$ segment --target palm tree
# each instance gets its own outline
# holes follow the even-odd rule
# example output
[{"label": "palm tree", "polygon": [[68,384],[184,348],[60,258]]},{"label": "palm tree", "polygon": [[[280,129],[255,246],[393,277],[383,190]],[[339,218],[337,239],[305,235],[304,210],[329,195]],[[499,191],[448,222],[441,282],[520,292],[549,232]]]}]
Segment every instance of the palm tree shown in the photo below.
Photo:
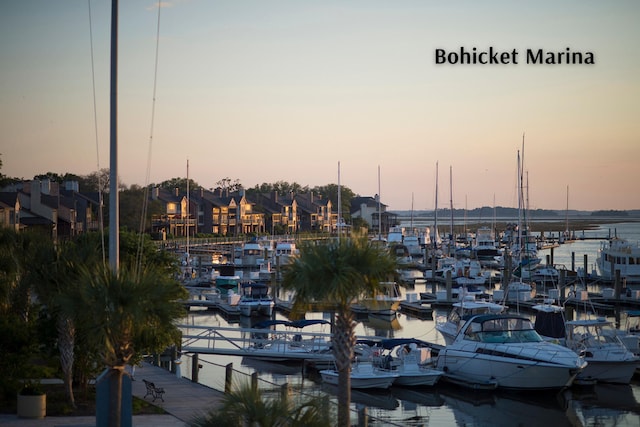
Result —
[{"label": "palm tree", "polygon": [[371,244],[365,236],[315,243],[306,243],[301,246],[299,256],[285,267],[282,285],[283,289],[294,291],[293,313],[303,314],[311,303],[321,304],[325,308],[335,310],[336,315],[332,341],[332,349],[339,376],[337,395],[338,401],[338,426],[350,426],[350,383],[351,361],[354,355],[355,339],[355,322],[351,305],[363,296],[372,295],[381,290],[380,284],[396,274],[396,261],[387,250]]},{"label": "palm tree", "polygon": [[144,351],[159,352],[180,339],[180,332],[173,322],[185,315],[185,309],[180,300],[187,298],[187,291],[165,271],[156,267],[146,267],[136,274],[134,268],[123,265],[116,274],[107,265],[101,264],[92,269],[86,268],[81,269],[81,281],[85,284],[80,290],[81,302],[84,308],[79,319],[89,332],[100,351],[105,365],[111,369],[109,425],[119,427],[121,418],[122,382],[125,367],[136,353]]},{"label": "palm tree", "polygon": [[257,387],[253,388],[249,382],[235,386],[230,392],[224,395],[221,407],[202,416],[198,416],[187,424],[191,427],[232,427],[241,426],[274,427],[280,426],[295,427],[327,427],[333,425],[328,403],[325,398],[307,398],[294,402],[280,394],[275,397],[267,397]]}]

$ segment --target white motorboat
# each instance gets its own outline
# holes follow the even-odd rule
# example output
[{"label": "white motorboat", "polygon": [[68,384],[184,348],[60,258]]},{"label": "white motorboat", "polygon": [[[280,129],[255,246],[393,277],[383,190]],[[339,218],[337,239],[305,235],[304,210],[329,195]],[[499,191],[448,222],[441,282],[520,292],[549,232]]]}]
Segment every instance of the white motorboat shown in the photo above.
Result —
[{"label": "white motorboat", "polygon": [[299,251],[296,246],[295,242],[289,241],[280,241],[275,245],[274,258],[273,260],[276,265],[280,265],[282,266],[286,265],[299,255]]},{"label": "white motorboat", "polygon": [[273,298],[268,293],[269,288],[267,284],[258,282],[250,282],[241,284],[241,295],[237,304],[241,314],[245,316],[250,316],[255,313],[255,314],[267,316],[271,316],[275,305]]},{"label": "white motorboat", "polygon": [[[310,332],[304,328],[316,325],[330,325],[328,321],[320,319],[302,319],[297,321],[274,320],[267,320],[255,324],[252,329],[257,330],[252,337],[253,345],[248,348],[248,356],[254,358],[282,362],[305,359],[316,364],[327,363],[333,363],[334,359],[331,346],[331,333],[319,331]],[[280,330],[274,329],[279,325],[285,326],[287,330]]]},{"label": "white motorboat", "polygon": [[620,340],[611,321],[602,318],[565,321],[566,331],[565,345],[577,353],[583,354],[588,365],[578,376],[577,380],[588,383],[597,382],[629,384],[636,370],[640,364],[640,357],[632,353]]},{"label": "white motorboat", "polygon": [[404,338],[393,338],[380,341],[381,352],[374,358],[374,362],[384,368],[400,375],[394,382],[393,385],[406,386],[434,386],[442,376],[444,372],[433,368],[431,354],[431,350],[426,343],[416,339]]},{"label": "white motorboat", "polygon": [[[372,362],[369,361],[365,362],[357,362],[352,364],[350,376],[351,382],[351,388],[358,389],[367,389],[376,388],[385,389],[389,388],[400,375],[396,372],[384,369],[374,366]],[[319,371],[323,381],[328,384],[337,385],[339,373],[334,369],[327,369]]]},{"label": "white motorboat", "polygon": [[502,300],[512,302],[523,302],[532,301],[536,294],[535,284],[526,282],[521,279],[519,280],[513,280],[501,288],[502,289],[495,290],[493,294],[494,300]]},{"label": "white motorboat", "polygon": [[462,300],[453,304],[451,309],[446,316],[437,316],[435,320],[436,324],[435,328],[442,335],[445,340],[446,345],[452,344],[460,329],[467,319],[475,315],[482,314],[498,314],[506,311],[507,307],[505,305],[483,300],[478,300],[472,295],[465,295]]},{"label": "white motorboat", "polygon": [[546,341],[534,330],[533,325],[529,319],[517,315],[503,314],[474,315],[462,326],[453,343],[442,348],[438,354],[436,368],[445,371],[444,380],[473,388],[499,388],[535,390],[542,389],[557,389],[569,386],[586,365],[584,359],[566,347]]},{"label": "white motorboat", "polygon": [[[625,325],[617,334],[620,339],[629,350],[636,355],[640,356],[640,310],[633,310],[626,313],[626,318]],[[640,364],[637,369],[640,370]]]},{"label": "white motorboat", "polygon": [[[566,321],[564,314],[564,308],[556,304],[551,300],[547,300],[543,303],[532,307],[536,311],[535,324],[535,329],[544,338],[556,341],[566,346],[578,354],[583,355],[588,365],[576,378],[577,383],[587,384],[599,382],[628,384],[635,372],[640,366],[640,358],[633,350],[633,340],[629,340],[628,345],[621,339],[628,334],[614,328],[611,322],[603,318]],[[637,348],[637,340],[634,344]]]},{"label": "white motorboat", "polygon": [[614,280],[616,276],[616,271],[620,271],[620,278],[626,280],[627,284],[634,283],[640,283],[640,243],[632,243],[625,239],[619,238],[615,238],[603,243],[598,252],[596,263],[598,273],[604,280]]},{"label": "white motorboat", "polygon": [[471,252],[476,259],[482,264],[489,266],[495,266],[498,258],[502,256],[501,251],[496,244],[495,234],[491,228],[487,227],[481,227],[477,230],[474,243],[471,248]]},{"label": "white motorboat", "polygon": [[243,244],[235,261],[235,264],[240,266],[247,267],[255,267],[259,265],[265,261],[267,252],[266,248],[256,239],[248,241]]}]

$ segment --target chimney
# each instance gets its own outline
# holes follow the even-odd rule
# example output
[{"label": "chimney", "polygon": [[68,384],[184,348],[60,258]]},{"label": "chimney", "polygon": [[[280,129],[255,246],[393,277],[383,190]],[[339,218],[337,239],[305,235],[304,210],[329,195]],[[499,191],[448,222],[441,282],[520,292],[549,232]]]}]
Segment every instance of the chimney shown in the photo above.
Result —
[{"label": "chimney", "polygon": [[157,200],[159,197],[159,188],[160,187],[156,186],[152,189],[152,200]]},{"label": "chimney", "polygon": [[175,187],[175,195],[176,197],[179,196],[179,188],[177,187]]}]

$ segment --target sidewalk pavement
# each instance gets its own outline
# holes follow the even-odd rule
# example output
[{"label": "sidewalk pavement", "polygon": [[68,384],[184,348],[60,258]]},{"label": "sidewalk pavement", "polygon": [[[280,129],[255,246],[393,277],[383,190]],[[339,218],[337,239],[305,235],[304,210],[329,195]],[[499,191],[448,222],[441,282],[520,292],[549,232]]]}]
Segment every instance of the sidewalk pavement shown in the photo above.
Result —
[{"label": "sidewalk pavement", "polygon": [[[202,415],[219,405],[224,393],[191,381],[185,378],[180,378],[164,369],[144,362],[141,367],[137,367],[135,371],[135,379],[132,383],[132,394],[142,400],[146,394],[146,388],[143,379],[154,383],[156,387],[164,388],[164,402],[158,399],[151,403],[164,409],[168,414],[154,415],[133,415],[133,427],[185,427],[187,422],[197,415]],[[43,427],[96,427],[96,421],[95,416],[68,416],[58,417],[48,416],[42,419],[28,419],[18,418],[16,414],[0,414],[0,426]],[[147,401],[151,401],[151,397],[147,397]]]}]

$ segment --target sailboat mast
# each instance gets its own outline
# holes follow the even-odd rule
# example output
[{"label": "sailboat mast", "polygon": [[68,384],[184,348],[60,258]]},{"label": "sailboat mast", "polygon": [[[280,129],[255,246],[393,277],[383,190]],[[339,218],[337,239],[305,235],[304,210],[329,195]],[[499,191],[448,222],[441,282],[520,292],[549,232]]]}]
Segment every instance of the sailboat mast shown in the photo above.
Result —
[{"label": "sailboat mast", "polygon": [[109,176],[110,182],[109,207],[109,263],[112,270],[116,274],[119,270],[119,205],[118,182],[118,157],[117,130],[117,94],[118,82],[117,78],[118,62],[118,0],[112,0],[111,27],[111,48],[110,71],[110,172]]},{"label": "sailboat mast", "polygon": [[381,229],[382,225],[381,214],[381,196],[380,192],[381,186],[380,170],[380,166],[378,164],[378,201],[377,199],[378,205],[378,241],[381,242]]},{"label": "sailboat mast", "polygon": [[186,237],[186,249],[187,263],[189,260],[189,239],[190,209],[190,198],[189,175],[189,161],[187,158],[186,169],[186,196],[187,200],[186,213],[186,221],[185,225]]},{"label": "sailboat mast", "polygon": [[413,227],[414,211],[414,193],[412,192],[411,210],[410,225],[412,231],[413,231]]},{"label": "sailboat mast", "polygon": [[568,217],[569,207],[569,186],[567,186],[566,204],[565,219],[565,237],[568,238],[569,234],[569,221]]},{"label": "sailboat mast", "polygon": [[434,221],[434,247],[437,247],[438,243],[438,212],[437,214],[438,208],[438,162],[436,162],[436,177],[435,194],[435,198]]},{"label": "sailboat mast", "polygon": [[450,166],[450,253],[454,253],[452,251],[454,244],[455,239],[454,234],[454,222],[453,203],[453,199],[452,176],[452,166]]},{"label": "sailboat mast", "polygon": [[341,194],[340,173],[340,163],[338,160],[338,193],[337,197],[338,209],[338,216],[337,231],[339,236],[341,236],[341,220],[342,222],[341,216],[342,218],[341,209]]}]

